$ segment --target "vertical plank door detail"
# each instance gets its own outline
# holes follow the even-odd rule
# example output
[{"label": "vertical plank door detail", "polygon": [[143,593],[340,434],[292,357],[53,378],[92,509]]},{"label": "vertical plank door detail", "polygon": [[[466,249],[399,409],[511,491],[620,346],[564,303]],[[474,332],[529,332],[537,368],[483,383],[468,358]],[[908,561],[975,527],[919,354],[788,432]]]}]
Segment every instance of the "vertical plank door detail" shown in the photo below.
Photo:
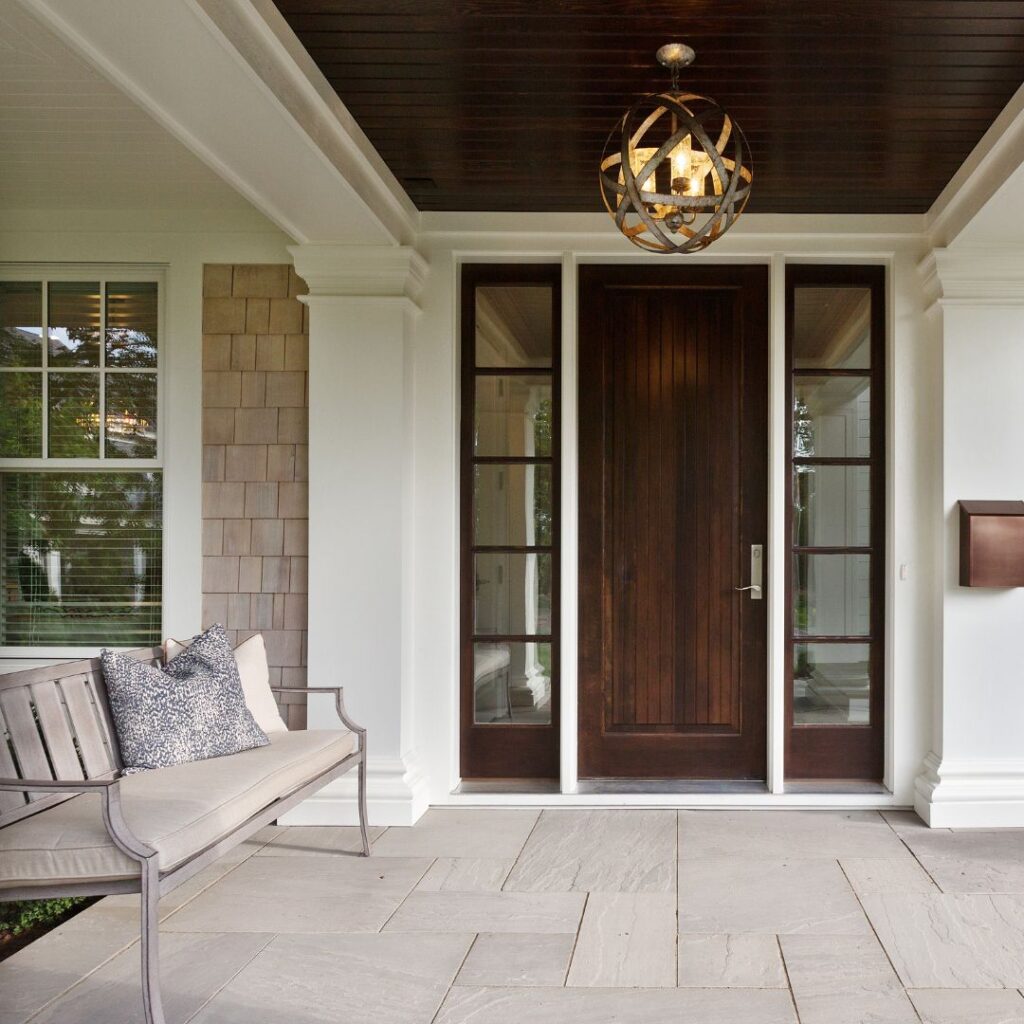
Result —
[{"label": "vertical plank door detail", "polygon": [[686,268],[586,267],[580,273],[580,767],[583,777],[764,778],[766,744],[765,605],[734,589],[748,583],[750,544],[766,542],[767,271],[758,267]]}]

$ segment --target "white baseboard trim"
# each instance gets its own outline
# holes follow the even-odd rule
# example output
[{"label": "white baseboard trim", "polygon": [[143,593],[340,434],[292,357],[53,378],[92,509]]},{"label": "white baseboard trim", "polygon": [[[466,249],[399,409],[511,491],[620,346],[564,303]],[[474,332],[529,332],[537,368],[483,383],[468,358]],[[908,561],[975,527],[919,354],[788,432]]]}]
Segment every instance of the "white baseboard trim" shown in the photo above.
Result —
[{"label": "white baseboard trim", "polygon": [[925,759],[922,772],[915,781],[915,811],[931,828],[1024,828],[1024,759],[948,759],[930,752]]},{"label": "white baseboard trim", "polygon": [[[418,767],[413,754],[400,758],[369,759],[367,769],[367,796],[369,824],[376,826],[411,826],[420,818],[429,805],[427,781]],[[337,826],[358,824],[357,795],[357,772],[353,770],[331,783],[280,819],[281,825],[322,825]]]}]

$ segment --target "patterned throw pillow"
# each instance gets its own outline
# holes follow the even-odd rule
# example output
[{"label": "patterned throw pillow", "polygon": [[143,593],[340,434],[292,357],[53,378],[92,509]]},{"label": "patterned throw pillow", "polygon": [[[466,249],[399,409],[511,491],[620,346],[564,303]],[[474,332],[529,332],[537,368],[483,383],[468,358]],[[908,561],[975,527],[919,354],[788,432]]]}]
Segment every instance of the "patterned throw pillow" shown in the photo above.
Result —
[{"label": "patterned throw pillow", "polygon": [[234,656],[223,627],[218,623],[197,638],[164,668],[146,665],[125,654],[103,650],[101,656],[111,712],[120,745],[125,770],[150,769],[226,755],[268,744],[268,739],[247,708]]}]

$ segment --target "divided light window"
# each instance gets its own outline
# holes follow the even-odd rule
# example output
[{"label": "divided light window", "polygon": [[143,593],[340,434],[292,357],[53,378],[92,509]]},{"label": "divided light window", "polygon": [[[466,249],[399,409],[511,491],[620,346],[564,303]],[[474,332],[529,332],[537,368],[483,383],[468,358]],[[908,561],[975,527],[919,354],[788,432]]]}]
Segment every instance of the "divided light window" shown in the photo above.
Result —
[{"label": "divided light window", "polygon": [[158,642],[161,634],[162,492],[158,436],[159,348],[159,286],[156,280],[91,278],[86,273],[74,279],[0,279],[0,649],[135,646]]},{"label": "divided light window", "polygon": [[885,301],[883,267],[794,265],[787,268],[787,339],[791,420],[789,533],[790,553],[787,569],[789,655],[787,777],[881,780],[883,771],[884,719]]},{"label": "divided light window", "polygon": [[557,777],[559,550],[559,266],[473,265],[462,268],[462,551],[461,581],[462,777]]}]

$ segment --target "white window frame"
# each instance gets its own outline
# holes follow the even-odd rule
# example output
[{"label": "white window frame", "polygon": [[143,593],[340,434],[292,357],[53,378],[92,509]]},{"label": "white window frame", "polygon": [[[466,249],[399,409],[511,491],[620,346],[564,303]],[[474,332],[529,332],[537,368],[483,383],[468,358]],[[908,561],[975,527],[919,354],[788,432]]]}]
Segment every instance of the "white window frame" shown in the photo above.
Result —
[{"label": "white window frame", "polygon": [[[63,264],[40,263],[36,264],[0,264],[0,281],[42,282],[42,367],[13,367],[0,372],[30,371],[42,373],[43,438],[43,457],[0,458],[0,474],[22,472],[158,471],[166,478],[164,459],[167,418],[165,388],[166,346],[165,311],[166,275],[163,268],[142,264]],[[45,455],[48,444],[47,378],[48,374],[48,285],[57,282],[100,282],[102,298],[100,305],[100,353],[99,370],[101,374],[140,372],[156,375],[157,384],[157,432],[156,457],[148,459],[107,458],[105,454],[105,387],[100,388],[100,419],[99,456],[95,458],[49,458]],[[106,287],[107,283],[155,283],[157,287],[157,364],[155,369],[109,368],[105,366]],[[102,648],[86,646],[0,646],[0,661],[9,659],[26,660],[83,659],[97,656]],[[166,604],[168,561],[167,546],[161,542],[161,637]],[[166,500],[161,500],[161,541],[166,533]],[[96,372],[96,368],[61,368],[61,372]]]}]

